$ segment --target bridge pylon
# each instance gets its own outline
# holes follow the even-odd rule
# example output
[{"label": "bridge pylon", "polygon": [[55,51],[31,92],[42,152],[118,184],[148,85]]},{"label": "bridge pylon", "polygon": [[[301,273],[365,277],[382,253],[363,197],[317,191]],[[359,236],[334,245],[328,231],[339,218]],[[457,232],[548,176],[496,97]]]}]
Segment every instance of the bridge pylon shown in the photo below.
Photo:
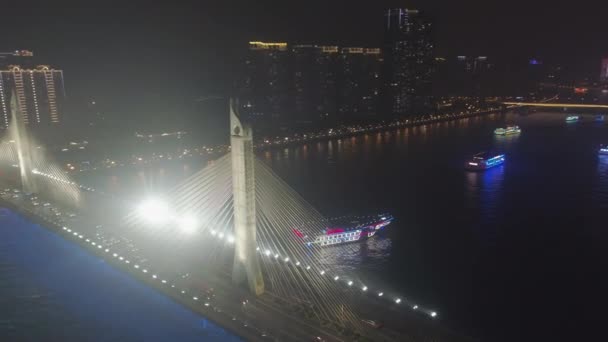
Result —
[{"label": "bridge pylon", "polygon": [[10,104],[11,116],[11,120],[8,131],[11,138],[15,144],[19,164],[22,187],[22,192],[31,193],[37,192],[37,188],[32,176],[33,167],[32,154],[33,152],[29,137],[28,137],[22,112],[21,107],[16,94],[14,90],[12,91]]},{"label": "bridge pylon", "polygon": [[241,284],[246,281],[251,293],[257,295],[264,294],[264,282],[256,249],[256,233],[255,180],[254,168],[253,137],[251,127],[243,124],[236,111],[236,101],[230,99],[230,123],[231,145],[232,174],[233,194],[234,220],[235,251],[233,271],[233,282]]}]

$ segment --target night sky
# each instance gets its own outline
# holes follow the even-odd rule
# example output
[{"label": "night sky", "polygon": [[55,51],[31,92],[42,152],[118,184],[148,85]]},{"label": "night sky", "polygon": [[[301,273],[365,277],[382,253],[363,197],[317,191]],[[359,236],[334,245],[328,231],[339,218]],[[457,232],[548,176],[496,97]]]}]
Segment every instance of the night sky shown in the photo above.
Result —
[{"label": "night sky", "polygon": [[234,76],[234,70],[249,40],[280,40],[292,43],[313,43],[358,46],[382,46],[383,9],[396,6],[426,10],[436,21],[436,53],[441,56],[470,55],[486,55],[494,61],[524,60],[535,55],[547,61],[566,64],[580,72],[581,78],[599,73],[599,58],[608,52],[608,1],[555,1],[420,0],[414,1],[224,1],[218,4],[172,1],[162,6],[151,2],[97,2],[87,5],[47,1],[40,4],[13,2],[10,12],[4,11],[0,25],[0,50],[32,49],[40,62],[64,69],[67,94],[74,103],[94,98],[102,104],[110,116],[133,119],[150,118],[171,120],[176,114],[193,110],[195,99],[204,96],[227,93]]}]

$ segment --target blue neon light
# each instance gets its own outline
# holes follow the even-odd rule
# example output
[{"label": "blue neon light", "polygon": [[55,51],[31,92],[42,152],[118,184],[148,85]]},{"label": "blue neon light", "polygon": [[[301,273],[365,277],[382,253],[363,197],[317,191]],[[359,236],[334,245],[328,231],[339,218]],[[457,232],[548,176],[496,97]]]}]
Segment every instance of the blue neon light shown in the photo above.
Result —
[{"label": "blue neon light", "polygon": [[503,155],[499,155],[486,160],[485,165],[486,163],[486,167],[490,167],[495,166],[501,164],[505,161],[505,158],[504,153]]}]

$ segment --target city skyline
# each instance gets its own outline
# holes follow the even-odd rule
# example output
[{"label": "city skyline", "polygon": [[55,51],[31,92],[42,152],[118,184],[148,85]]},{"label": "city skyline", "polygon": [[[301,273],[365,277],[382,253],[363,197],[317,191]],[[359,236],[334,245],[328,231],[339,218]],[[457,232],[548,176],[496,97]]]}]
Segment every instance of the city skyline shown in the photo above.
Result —
[{"label": "city skyline", "polygon": [[[600,57],[608,51],[599,43],[607,30],[600,23],[603,4],[588,5],[585,19],[570,15],[569,8],[558,4],[513,2],[506,4],[489,4],[478,1],[461,4],[439,1],[421,3],[384,1],[372,4],[310,2],[306,4],[262,6],[244,3],[219,6],[200,5],[147,7],[143,10],[135,3],[116,8],[106,5],[93,7],[52,5],[33,8],[22,6],[31,16],[27,29],[11,31],[10,27],[20,27],[20,16],[10,16],[1,23],[0,37],[5,50],[31,49],[49,64],[65,70],[67,79],[66,88],[72,100],[95,100],[115,117],[133,117],[134,123],[146,112],[170,119],[174,112],[192,111],[193,100],[210,95],[227,95],[234,75],[233,66],[238,64],[245,43],[253,40],[286,41],[302,44],[312,43],[326,45],[353,46],[381,46],[383,37],[382,14],[387,8],[403,7],[423,10],[431,15],[436,23],[436,51],[439,56],[462,55],[488,56],[497,63],[514,60],[523,60],[538,56],[547,62],[556,59],[576,70],[576,75],[597,77]],[[556,25],[539,22],[540,17],[551,17]],[[564,49],[575,43],[575,49]]]},{"label": "city skyline", "polygon": [[514,0],[509,2],[428,0],[357,2],[344,1],[183,3],[179,2],[70,3],[59,0],[37,6],[15,2],[0,20],[0,223],[3,313],[0,334],[4,340],[289,341],[345,342],[395,341],[587,341],[602,336],[605,255],[608,238],[608,49],[607,3]]}]

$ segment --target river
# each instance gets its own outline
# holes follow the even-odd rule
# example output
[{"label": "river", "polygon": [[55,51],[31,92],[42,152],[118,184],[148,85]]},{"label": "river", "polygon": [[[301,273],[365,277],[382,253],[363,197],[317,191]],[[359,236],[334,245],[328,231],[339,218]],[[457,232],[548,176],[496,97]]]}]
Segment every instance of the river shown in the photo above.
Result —
[{"label": "river", "polygon": [[[491,341],[583,339],[596,333],[604,322],[602,294],[608,285],[602,274],[608,265],[606,252],[608,211],[608,158],[597,157],[598,144],[608,143],[608,126],[594,122],[590,115],[578,123],[566,124],[564,113],[536,113],[526,116],[510,113],[472,118],[262,151],[259,156],[316,208],[328,216],[389,211],[397,219],[382,234],[362,243],[350,253],[339,256],[342,265],[362,273],[420,303],[437,310],[443,323],[468,335]],[[105,171],[92,182],[90,175],[81,179],[105,190],[134,198],[143,197],[146,192],[160,193],[199,168],[200,164],[186,163],[139,169],[113,169]],[[463,170],[464,161],[473,154],[485,150],[506,153],[506,164],[479,174]],[[522,128],[522,134],[506,137],[493,136],[493,129],[515,123]]]},{"label": "river", "polygon": [[6,209],[0,209],[0,319],[0,340],[5,341],[200,341],[241,341],[233,335],[143,284],[76,245]]}]

